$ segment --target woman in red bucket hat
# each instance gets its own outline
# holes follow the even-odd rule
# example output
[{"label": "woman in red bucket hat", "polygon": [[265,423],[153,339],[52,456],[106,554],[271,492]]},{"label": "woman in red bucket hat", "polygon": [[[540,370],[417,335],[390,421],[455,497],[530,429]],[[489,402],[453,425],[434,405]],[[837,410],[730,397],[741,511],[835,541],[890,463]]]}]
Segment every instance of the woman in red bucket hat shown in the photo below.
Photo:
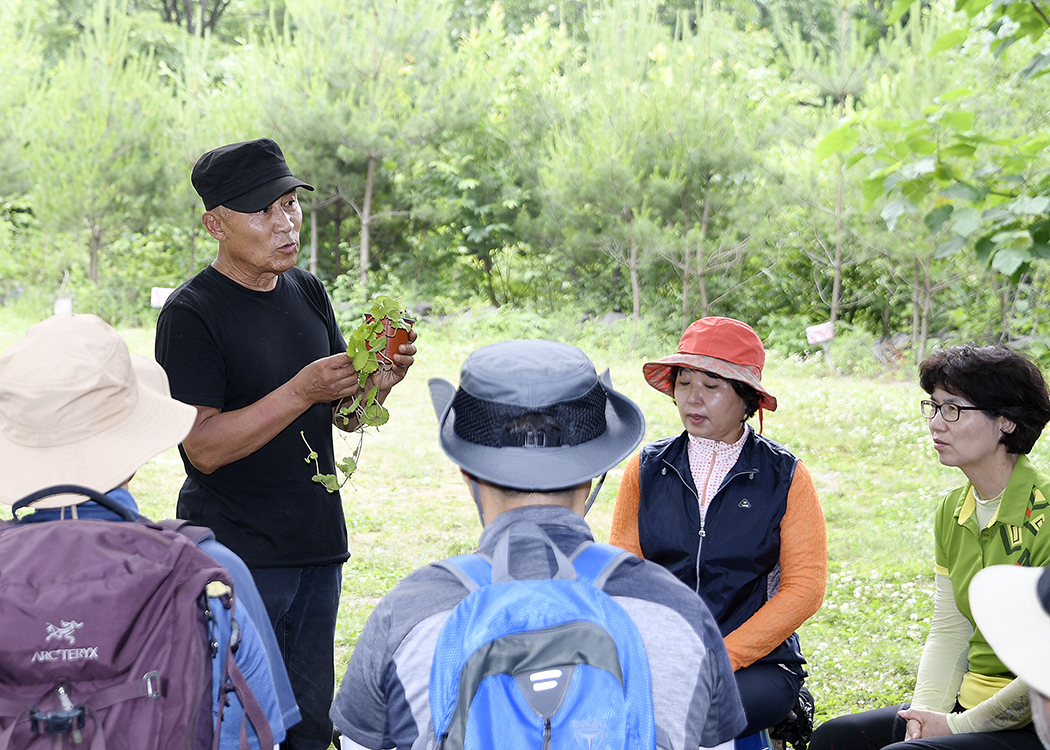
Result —
[{"label": "woman in red bucket hat", "polygon": [[[813,704],[803,684],[806,673],[796,629],[821,607],[828,568],[824,516],[811,478],[805,466],[783,446],[761,435],[762,411],[776,411],[778,401],[761,383],[766,350],[751,327],[732,318],[708,317],[695,322],[683,333],[676,354],[643,365],[643,374],[649,385],[674,398],[685,430],[680,435],[657,440],[643,447],[627,464],[615,506],[610,542],[662,565],[703,597],[721,628],[749,723],[741,738],[774,727],[794,716],[805,722]],[[746,421],[758,411],[760,428],[757,433]],[[796,739],[785,726],[780,733],[787,740]]]}]

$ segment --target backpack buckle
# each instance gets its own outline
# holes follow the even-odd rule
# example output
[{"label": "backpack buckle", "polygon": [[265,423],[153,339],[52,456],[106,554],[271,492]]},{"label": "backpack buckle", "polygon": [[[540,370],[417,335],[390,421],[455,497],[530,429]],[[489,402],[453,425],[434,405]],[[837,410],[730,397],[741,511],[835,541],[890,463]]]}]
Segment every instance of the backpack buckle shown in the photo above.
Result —
[{"label": "backpack buckle", "polygon": [[159,672],[155,670],[145,674],[143,678],[146,690],[146,697],[151,698],[158,698],[163,697],[162,687]]},{"label": "backpack buckle", "polygon": [[34,707],[30,712],[30,724],[33,734],[51,733],[49,734],[75,732],[85,727],[85,708],[83,704],[77,704],[70,709],[47,712],[43,712]]}]

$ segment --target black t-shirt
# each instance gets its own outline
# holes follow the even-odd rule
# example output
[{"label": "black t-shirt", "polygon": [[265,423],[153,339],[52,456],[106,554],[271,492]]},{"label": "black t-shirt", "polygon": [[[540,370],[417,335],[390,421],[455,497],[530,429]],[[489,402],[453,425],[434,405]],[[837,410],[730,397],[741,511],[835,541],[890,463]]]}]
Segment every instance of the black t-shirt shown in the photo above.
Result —
[{"label": "black t-shirt", "polygon": [[[158,321],[154,355],[169,377],[173,397],[185,403],[233,411],[254,403],[292,378],[305,364],[347,349],[325,289],[317,278],[296,266],[281,275],[274,290],[262,292],[245,288],[209,266],[176,290],[167,300]],[[211,528],[218,540],[238,554],[249,567],[293,567],[337,563],[348,559],[346,530],[340,496],[311,481],[316,466],[304,460],[309,452],[302,434],[317,453],[321,473],[335,473],[331,403],[320,403],[311,407],[261,449],[206,476],[195,469],[179,446],[187,474],[177,505],[177,516]]]}]

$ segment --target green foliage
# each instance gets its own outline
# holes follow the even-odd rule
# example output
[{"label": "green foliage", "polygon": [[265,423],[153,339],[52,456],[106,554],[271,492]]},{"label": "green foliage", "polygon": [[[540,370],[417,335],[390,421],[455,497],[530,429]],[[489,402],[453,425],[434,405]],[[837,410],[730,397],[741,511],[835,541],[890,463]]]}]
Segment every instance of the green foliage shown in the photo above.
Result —
[{"label": "green foliage", "polygon": [[[401,296],[437,316],[488,306],[508,307],[513,316],[586,321],[622,311],[639,321],[610,335],[639,351],[652,334],[671,339],[700,314],[845,324],[839,342],[904,331],[918,354],[936,338],[1040,341],[1046,315],[1044,263],[1050,248],[1045,92],[1038,61],[1039,28],[1024,2],[946,4],[799,0],[640,3],[618,0],[581,4],[310,1],[269,11],[260,0],[232,0],[212,32],[199,35],[162,20],[161,4],[148,0],[12,0],[0,9],[10,40],[0,51],[5,76],[0,85],[0,176],[12,211],[0,212],[0,290],[30,287],[40,299],[73,295],[77,309],[96,311],[113,321],[151,322],[145,296],[151,286],[175,286],[209,261],[215,246],[200,226],[201,205],[188,180],[191,165],[204,149],[261,135],[278,138],[295,173],[317,188],[299,193],[307,215],[302,240],[318,252],[303,261],[332,287],[340,320],[352,327],[374,293]],[[859,352],[838,358],[866,371]]]},{"label": "green foliage", "polygon": [[[502,10],[497,4],[482,26],[463,38],[456,56],[460,66],[458,96],[470,102],[477,116],[448,130],[448,137],[422,150],[397,177],[397,186],[414,206],[413,224],[419,234],[418,247],[443,259],[442,265],[455,267],[455,276],[465,275],[470,291],[462,296],[480,295],[493,305],[515,302],[519,297],[532,295],[532,284],[506,272],[507,254],[526,256],[534,252],[528,242],[517,239],[528,234],[524,225],[528,217],[538,212],[536,165],[530,158],[539,147],[538,138],[544,131],[540,120],[545,96],[534,97],[565,56],[558,51],[559,36],[540,21],[536,29],[512,38],[503,31]],[[455,286],[464,287],[464,280],[458,278]]]},{"label": "green foliage", "polygon": [[[1050,208],[1050,183],[1045,181],[1046,153],[1050,139],[1040,135],[992,140],[973,133],[974,118],[970,112],[938,108],[924,118],[894,124],[892,128],[881,122],[880,130],[886,135],[873,154],[888,165],[871,173],[864,183],[869,208],[883,192],[889,198],[880,213],[892,231],[904,214],[921,214],[931,233],[945,233],[936,253],[939,258],[954,255],[970,244],[991,267],[1016,281],[1036,260],[1050,257],[1050,234],[1043,219]],[[985,157],[977,161],[979,147]]]},{"label": "green foliage", "polygon": [[153,135],[161,129],[166,101],[159,90],[156,69],[149,55],[139,55],[129,49],[128,25],[125,8],[115,2],[99,2],[90,18],[82,47],[74,47],[33,102],[32,127],[35,135],[26,154],[40,194],[46,196],[48,209],[45,219],[53,229],[82,237],[88,256],[88,278],[99,281],[99,256],[111,234],[129,227],[142,227],[155,208],[153,198],[161,194],[167,179],[168,156]]},{"label": "green foliage", "polygon": [[[1041,98],[1033,89],[1042,86],[1031,80],[1020,90],[1010,82],[1010,74],[1001,65],[986,77],[972,75],[964,87],[959,75],[954,86],[941,74],[936,87],[913,115],[899,120],[874,113],[864,124],[870,132],[861,150],[882,168],[872,169],[862,183],[866,209],[886,197],[880,213],[892,231],[905,214],[921,215],[931,234],[939,236],[936,258],[946,258],[970,247],[980,260],[1015,283],[1039,260],[1050,256],[1044,219],[1050,206],[1050,180],[1047,175],[1050,141],[1024,117],[998,122],[996,117],[983,117],[985,100],[1007,97],[1011,108],[1025,110],[1029,101]],[[996,12],[983,15],[975,33],[966,26],[946,27],[948,20],[930,11],[900,34],[923,48],[925,74],[916,78],[928,86],[935,77],[929,74],[944,56],[960,57],[955,48],[974,33],[997,55],[1023,38],[1037,38],[1047,30],[1047,20],[1033,4],[1017,2],[996,3]],[[960,0],[955,5],[972,19],[982,13],[991,3]],[[1030,79],[1043,64],[1041,52],[1022,74]],[[898,18],[910,5],[898,1],[890,18]],[[981,88],[980,81],[989,79],[994,89]],[[854,144],[843,144],[837,150],[847,153]]]},{"label": "green foliage", "polygon": [[[1022,40],[1035,42],[1042,38],[1050,28],[1050,20],[1045,9],[1039,3],[1025,0],[956,0],[955,9],[964,12],[972,20],[976,21],[975,28],[976,35],[980,42],[997,57],[1002,55],[1011,47]],[[1035,53],[1021,71],[1023,78],[1032,78],[1046,74],[1050,65],[1050,55],[1043,50]],[[961,43],[965,37],[960,37],[949,42],[953,44]]]},{"label": "green foliage", "polygon": [[[549,24],[554,27],[566,28],[574,35],[584,34],[587,11],[587,4],[579,2],[568,2],[564,0],[554,3],[543,0],[505,0],[499,4],[499,23],[508,33],[517,35],[527,33],[531,27]],[[472,30],[482,27],[492,16],[495,4],[482,0],[455,0],[451,5],[449,24],[450,35],[454,38],[468,36]]]},{"label": "green foliage", "polygon": [[28,190],[32,182],[22,149],[25,131],[29,126],[28,114],[31,98],[42,74],[42,44],[32,22],[32,14],[28,3],[12,0],[0,5],[0,25],[9,31],[4,45],[0,47],[0,69],[5,72],[0,78],[0,103],[3,103],[4,115],[0,120],[0,182],[5,196],[16,196]]},{"label": "green foliage", "polygon": [[9,295],[28,281],[25,277],[20,278],[21,260],[25,253],[26,240],[31,236],[35,221],[31,203],[27,198],[15,196],[7,199],[0,199],[0,295]]},{"label": "green foliage", "polygon": [[285,86],[260,92],[278,129],[304,143],[304,176],[323,176],[321,203],[341,202],[350,205],[359,222],[358,269],[361,299],[367,298],[367,274],[372,262],[372,235],[381,225],[405,213],[391,185],[391,176],[411,152],[472,115],[469,96],[460,96],[452,76],[459,68],[448,40],[440,33],[447,25],[444,4],[421,1],[391,3],[363,0],[350,3],[313,0],[290,7],[283,29],[271,28],[260,64],[279,66]]}]

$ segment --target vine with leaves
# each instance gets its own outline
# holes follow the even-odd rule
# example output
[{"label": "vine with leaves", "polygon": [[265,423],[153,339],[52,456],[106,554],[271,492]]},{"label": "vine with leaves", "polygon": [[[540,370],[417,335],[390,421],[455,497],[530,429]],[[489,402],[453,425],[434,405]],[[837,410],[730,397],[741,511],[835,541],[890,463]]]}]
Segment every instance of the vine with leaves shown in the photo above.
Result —
[{"label": "vine with leaves", "polygon": [[358,424],[353,431],[359,435],[357,445],[351,453],[335,464],[344,477],[340,480],[337,474],[321,474],[317,452],[311,447],[304,434],[300,433],[308,451],[305,461],[314,464],[315,472],[312,481],[323,484],[330,493],[336,492],[350,480],[358,465],[366,427],[382,427],[389,419],[389,412],[378,400],[378,385],[369,385],[368,380],[373,373],[393,366],[393,361],[386,351],[388,340],[397,329],[410,331],[414,321],[405,317],[406,311],[399,298],[377,295],[372,299],[364,321],[346,336],[347,352],[357,373],[361,392],[345,405],[340,401],[335,410],[335,418],[347,426],[355,416]]}]

